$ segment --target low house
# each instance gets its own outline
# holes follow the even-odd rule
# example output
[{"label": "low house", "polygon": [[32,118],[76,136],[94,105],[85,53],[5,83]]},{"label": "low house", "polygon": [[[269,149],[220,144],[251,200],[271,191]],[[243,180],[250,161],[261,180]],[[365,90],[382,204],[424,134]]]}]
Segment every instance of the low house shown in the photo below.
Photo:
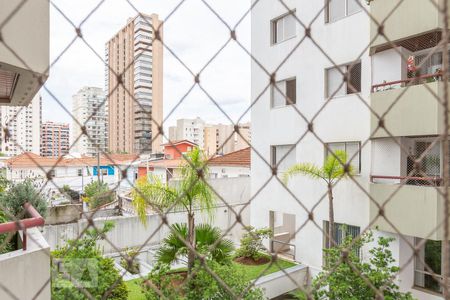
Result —
[{"label": "low house", "polygon": [[183,155],[190,151],[198,145],[194,143],[187,140],[183,140],[164,144],[162,145],[164,148],[164,158],[160,159],[151,159],[140,163],[138,169],[138,177],[146,176],[150,174],[158,177],[163,182],[168,182],[170,179],[179,177],[180,171],[181,166],[184,161]]},{"label": "low house", "polygon": [[243,177],[250,177],[250,165],[251,151],[250,147],[244,149],[229,153],[222,156],[217,156],[210,159],[208,163],[211,178]]},{"label": "low house", "polygon": [[74,156],[70,155],[57,158],[44,157],[31,153],[27,152],[11,158],[6,161],[6,175],[7,179],[13,182],[19,182],[28,179],[33,179],[39,182],[43,185],[47,182],[47,178],[52,180],[44,186],[44,190],[56,190],[68,184],[73,190],[82,191],[86,185],[99,178],[110,185],[110,187],[121,186],[123,182],[129,182],[133,183],[136,177],[136,169],[132,163],[139,158],[135,155],[111,154],[112,155],[102,156],[98,159],[94,157],[78,156]]}]

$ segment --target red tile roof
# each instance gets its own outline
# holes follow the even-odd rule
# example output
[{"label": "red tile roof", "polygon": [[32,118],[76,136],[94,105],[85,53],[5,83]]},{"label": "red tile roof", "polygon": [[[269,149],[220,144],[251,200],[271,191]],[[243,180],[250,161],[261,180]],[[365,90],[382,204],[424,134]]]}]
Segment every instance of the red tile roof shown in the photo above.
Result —
[{"label": "red tile roof", "polygon": [[179,144],[186,143],[194,146],[198,146],[197,144],[186,139],[182,140],[174,141],[171,141],[167,143],[162,144],[161,146],[175,146]]},{"label": "red tile roof", "polygon": [[[78,157],[61,157],[57,158],[47,157],[43,157],[30,152],[26,152],[22,154],[11,158],[6,161],[6,165],[13,167],[36,167],[41,166],[41,167],[66,166],[93,166],[97,165],[97,158],[84,156]],[[107,156],[100,156],[100,165],[108,165],[125,164],[130,163],[139,158],[139,155],[125,154],[110,154]]]},{"label": "red tile roof", "polygon": [[209,160],[208,165],[215,166],[213,165],[226,166],[235,166],[250,167],[251,150],[250,147],[244,149],[229,153],[222,156],[218,156],[213,158]]}]

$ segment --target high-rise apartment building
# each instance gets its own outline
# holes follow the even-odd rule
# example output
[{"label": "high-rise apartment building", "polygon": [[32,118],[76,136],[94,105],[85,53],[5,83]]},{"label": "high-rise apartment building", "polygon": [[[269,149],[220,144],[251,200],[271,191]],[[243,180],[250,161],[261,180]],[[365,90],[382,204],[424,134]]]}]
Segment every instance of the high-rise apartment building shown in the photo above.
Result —
[{"label": "high-rise apartment building", "polygon": [[133,18],[129,19],[127,23],[106,45],[106,58],[108,65],[106,72],[106,87],[108,98],[108,132],[109,140],[108,147],[111,152],[144,153],[155,153],[160,152],[162,141],[162,135],[158,134],[158,125],[162,125],[163,105],[163,81],[162,72],[163,66],[162,29],[162,23],[156,14],[148,15],[141,14]]},{"label": "high-rise apartment building", "polygon": [[0,121],[3,129],[0,134],[1,140],[1,152],[8,156],[13,156],[18,155],[24,152],[31,152],[39,155],[40,151],[40,130],[42,119],[42,98],[38,93],[28,106],[0,106]]},{"label": "high-rise apartment building", "polygon": [[40,137],[40,155],[44,157],[57,157],[65,155],[69,153],[70,144],[69,141],[70,136],[69,131],[69,124],[63,123],[47,122],[43,122],[41,126]]},{"label": "high-rise apartment building", "polygon": [[[438,47],[442,38],[442,17],[434,2],[415,0],[400,2],[390,0],[360,1],[341,0],[337,1],[288,1],[289,11],[280,1],[262,0],[252,10],[252,54],[258,61],[252,63],[252,99],[257,99],[252,108],[252,146],[259,154],[251,156],[251,191],[258,194],[251,202],[251,225],[257,227],[271,227],[274,231],[274,238],[268,245],[275,251],[285,251],[309,267],[310,275],[316,276],[324,264],[323,248],[331,245],[326,233],[330,222],[326,183],[300,175],[291,179],[287,186],[291,193],[278,180],[270,180],[275,169],[280,177],[287,168],[297,163],[312,163],[321,167],[327,155],[336,150],[346,150],[355,174],[352,179],[341,179],[334,187],[334,211],[335,231],[332,236],[339,244],[343,235],[357,236],[370,227],[375,236],[394,237],[389,249],[395,259],[393,265],[401,268],[396,281],[402,291],[410,291],[416,299],[442,299],[443,250],[446,242],[440,225],[444,219],[442,206],[445,201],[437,187],[443,175],[443,149],[441,140],[443,108],[435,95],[441,95],[445,83],[438,79],[442,67],[442,51]],[[383,32],[389,37],[390,42],[381,36],[376,23],[371,18],[384,23]],[[265,70],[276,71],[274,83],[267,90],[267,83],[272,80]],[[292,13],[305,24],[313,23],[308,29],[312,34],[305,37],[306,30],[295,18]],[[369,245],[365,245],[360,253],[367,260]],[[410,65],[420,66],[420,80],[415,78],[418,73]],[[379,122],[377,116],[384,116],[384,122]],[[415,162],[418,158],[423,162],[418,167]]]},{"label": "high-rise apartment building", "polygon": [[195,143],[209,155],[221,155],[247,148],[251,142],[251,136],[250,123],[244,123],[239,125],[239,129],[242,137],[234,131],[234,125],[216,124],[208,124],[200,118],[198,117],[194,119],[181,119],[177,120],[177,125],[169,127],[169,138],[171,141],[188,140]]},{"label": "high-rise apartment building", "polygon": [[[74,119],[72,123],[71,138],[72,147],[71,152],[79,153],[84,155],[93,156],[97,155],[97,152],[102,152],[107,151],[108,135],[107,124],[108,126],[107,106],[108,104],[105,98],[105,93],[101,88],[95,87],[82,87],[73,97],[73,103],[72,112]],[[86,134],[82,134],[82,126],[85,126]]]}]

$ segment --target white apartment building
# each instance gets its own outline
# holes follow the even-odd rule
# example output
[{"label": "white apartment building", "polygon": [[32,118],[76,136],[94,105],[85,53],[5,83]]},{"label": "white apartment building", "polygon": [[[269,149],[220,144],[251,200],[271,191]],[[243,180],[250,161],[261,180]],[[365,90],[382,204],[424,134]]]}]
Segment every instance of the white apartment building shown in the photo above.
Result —
[{"label": "white apartment building", "polygon": [[40,151],[40,129],[42,121],[42,98],[38,93],[27,106],[0,106],[0,121],[3,129],[0,133],[1,141],[1,152],[8,156],[13,156],[18,155],[24,152],[31,152],[39,155]]},{"label": "white apartment building", "polygon": [[[98,151],[102,152],[107,150],[108,143],[107,116],[107,103],[104,92],[101,88],[95,87],[82,87],[73,97],[73,104],[72,113],[75,119],[72,121],[71,138],[71,145],[74,144],[70,151],[84,155],[93,156],[97,155]],[[83,135],[80,125],[86,128],[87,135]]]},{"label": "white apartment building", "polygon": [[[273,86],[267,89],[271,77],[256,63],[252,62],[252,100],[264,93],[252,108],[252,145],[262,157],[253,152],[251,173],[252,193],[258,193],[251,205],[251,225],[257,227],[271,227],[275,230],[274,249],[277,240],[289,242],[292,246],[287,249],[296,259],[309,266],[313,276],[321,272],[323,261],[323,247],[328,244],[322,230],[326,228],[328,219],[328,201],[326,197],[326,185],[319,181],[300,176],[292,178],[288,185],[295,198],[276,180],[272,178],[272,166],[278,165],[278,175],[295,163],[306,162],[321,166],[327,153],[325,143],[331,149],[346,150],[356,173],[353,180],[344,178],[334,188],[334,213],[338,232],[346,223],[349,234],[356,235],[370,228],[377,234],[396,238],[390,247],[397,264],[401,269],[397,280],[402,291],[410,291],[417,299],[441,299],[439,285],[426,271],[421,261],[441,261],[440,254],[433,258],[428,249],[442,246],[442,230],[434,230],[441,222],[443,201],[434,185],[411,179],[411,162],[422,155],[443,128],[440,123],[442,110],[428,89],[439,95],[443,84],[435,75],[441,67],[442,57],[439,51],[424,63],[420,73],[429,79],[420,81],[409,90],[386,116],[385,125],[396,140],[381,128],[372,136],[378,125],[378,120],[370,111],[368,106],[382,115],[404,90],[409,76],[405,57],[412,57],[418,65],[440,41],[441,18],[431,1],[407,0],[390,16],[384,28],[386,35],[399,46],[394,50],[382,37],[370,42],[379,29],[355,1],[347,0],[334,1],[322,12],[324,1],[288,0],[284,1],[304,24],[312,24],[310,30],[314,43],[308,38],[303,41],[305,30],[279,1],[262,0],[252,9],[252,54],[269,74],[276,71],[275,84],[285,95],[280,94]],[[438,142],[428,153],[422,171],[437,183],[442,171],[442,148]],[[384,20],[398,1],[377,0],[367,3],[361,0],[361,4],[379,21]],[[402,234],[398,234],[382,217],[377,218],[378,209],[368,195],[381,205],[398,188],[400,182],[404,184],[385,207],[386,216]],[[408,244],[417,245],[423,239],[428,239],[416,258],[409,261],[414,252]],[[343,83],[343,75],[334,67],[334,63],[350,75],[348,82]],[[309,215],[299,202],[309,210],[313,209],[314,222],[308,221]],[[298,112],[309,121],[320,111],[310,126]],[[361,252],[363,259],[368,257],[366,246]],[[434,273],[441,274],[441,270],[435,269]]]},{"label": "white apartment building", "polygon": [[198,117],[194,119],[177,119],[177,125],[169,127],[169,137],[170,141],[188,140],[197,144],[200,148],[204,150],[208,156],[221,155],[247,148],[251,142],[251,127],[250,123],[244,123],[239,125],[240,135],[234,132],[234,126],[225,124],[209,124]]},{"label": "white apartment building", "polygon": [[197,144],[201,149],[204,149],[204,131],[206,124],[201,118],[198,117],[194,119],[177,119],[177,125],[169,128],[169,138],[171,141],[188,140],[192,142]]}]

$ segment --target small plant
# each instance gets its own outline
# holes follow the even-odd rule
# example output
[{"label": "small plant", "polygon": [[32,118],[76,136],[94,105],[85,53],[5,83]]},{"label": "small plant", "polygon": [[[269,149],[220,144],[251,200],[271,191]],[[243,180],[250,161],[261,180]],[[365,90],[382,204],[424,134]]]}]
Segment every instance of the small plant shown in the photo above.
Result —
[{"label": "small plant", "polygon": [[[11,251],[14,249],[12,241],[7,241],[8,237],[8,234],[0,234],[0,254],[3,254]],[[0,211],[0,224],[3,223],[5,223],[9,221],[8,219],[2,211]]]},{"label": "small plant", "polygon": [[79,201],[80,199],[80,193],[72,189],[71,188],[69,185],[64,185],[60,190],[61,193],[65,194],[73,201]]},{"label": "small plant", "polygon": [[256,261],[265,255],[260,252],[264,250],[263,241],[265,239],[270,238],[274,235],[271,229],[267,228],[256,229],[250,226],[251,227],[247,227],[248,232],[244,234],[240,241],[240,248],[236,252],[236,257],[241,257],[250,258]]},{"label": "small plant", "polygon": [[113,193],[109,189],[108,184],[103,182],[97,181],[93,181],[85,187],[84,192],[85,196],[83,198],[84,201],[88,202],[91,209],[94,209],[102,205],[109,203],[113,201]]},{"label": "small plant", "polygon": [[139,254],[138,249],[134,248],[127,248],[125,252],[126,259],[122,257],[120,263],[121,266],[130,273],[133,274],[138,274],[140,271],[140,266],[137,260],[137,255]]}]

